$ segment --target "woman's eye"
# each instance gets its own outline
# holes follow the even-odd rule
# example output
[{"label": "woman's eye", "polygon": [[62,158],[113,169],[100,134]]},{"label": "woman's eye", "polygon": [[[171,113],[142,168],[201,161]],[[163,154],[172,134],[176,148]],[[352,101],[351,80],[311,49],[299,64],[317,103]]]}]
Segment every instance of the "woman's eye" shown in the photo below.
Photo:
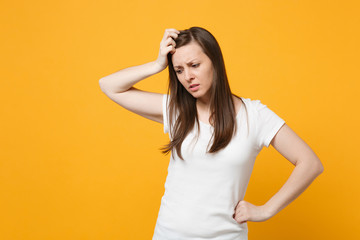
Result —
[{"label": "woman's eye", "polygon": [[[193,64],[192,67],[196,68],[197,67],[201,64]],[[175,71],[177,74],[181,74],[182,70],[177,70]]]}]

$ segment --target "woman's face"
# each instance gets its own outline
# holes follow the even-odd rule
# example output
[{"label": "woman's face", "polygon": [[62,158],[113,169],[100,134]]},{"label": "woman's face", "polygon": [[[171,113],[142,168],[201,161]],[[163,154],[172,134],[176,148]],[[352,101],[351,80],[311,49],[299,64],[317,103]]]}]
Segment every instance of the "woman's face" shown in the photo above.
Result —
[{"label": "woman's face", "polygon": [[213,66],[211,61],[207,55],[203,52],[201,46],[193,41],[188,44],[178,48],[176,48],[176,52],[172,55],[172,61],[175,71],[177,75],[178,79],[184,87],[193,97],[198,98],[202,98],[206,102],[209,98],[210,91],[213,80]]}]

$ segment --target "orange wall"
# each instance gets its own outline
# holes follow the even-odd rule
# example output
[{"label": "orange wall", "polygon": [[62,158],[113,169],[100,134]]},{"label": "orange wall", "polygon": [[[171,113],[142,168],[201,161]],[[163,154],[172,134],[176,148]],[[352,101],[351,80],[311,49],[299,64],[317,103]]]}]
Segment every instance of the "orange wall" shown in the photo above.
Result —
[{"label": "orange wall", "polygon": [[[37,1],[3,2],[1,9],[1,77],[0,200],[0,239],[8,240],[41,239],[95,239],[151,239],[164,189],[169,156],[163,156],[158,149],[168,141],[168,135],[163,134],[162,125],[129,112],[113,102],[102,93],[97,82],[100,78],[126,67],[142,64],[157,58],[159,44],[165,28],[185,29],[194,26],[202,26],[214,34],[222,48],[232,91],[238,95],[261,100],[286,121],[315,151],[326,169],[301,196],[267,222],[249,222],[249,239],[290,239],[294,240],[313,239],[359,239],[358,223],[360,222],[359,155],[356,151],[359,143],[359,35],[359,1],[267,1],[139,1]],[[260,152],[244,199],[254,204],[261,205],[277,192],[290,175],[294,167],[271,147]],[[166,93],[167,70],[135,85],[143,90]]]}]

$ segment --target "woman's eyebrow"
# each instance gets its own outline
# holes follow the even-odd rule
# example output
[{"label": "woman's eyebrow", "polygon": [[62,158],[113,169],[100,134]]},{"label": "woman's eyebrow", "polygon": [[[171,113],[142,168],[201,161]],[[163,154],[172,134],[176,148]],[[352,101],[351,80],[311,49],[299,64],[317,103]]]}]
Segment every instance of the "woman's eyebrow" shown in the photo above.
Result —
[{"label": "woman's eyebrow", "polygon": [[[197,59],[194,59],[192,60],[188,62],[187,61],[187,65],[191,65],[194,61],[197,61]],[[175,67],[174,65],[174,69],[176,67],[177,68],[182,67],[180,65],[176,65]]]}]

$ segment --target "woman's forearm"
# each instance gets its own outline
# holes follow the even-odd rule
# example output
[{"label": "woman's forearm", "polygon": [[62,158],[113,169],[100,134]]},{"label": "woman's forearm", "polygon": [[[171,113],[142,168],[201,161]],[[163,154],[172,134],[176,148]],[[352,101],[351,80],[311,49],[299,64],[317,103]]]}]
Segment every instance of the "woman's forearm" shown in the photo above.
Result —
[{"label": "woman's forearm", "polygon": [[316,177],[322,173],[323,167],[316,163],[304,162],[297,165],[288,179],[282,187],[264,206],[271,216],[273,216],[283,209],[290,203],[298,197],[313,181]]},{"label": "woman's forearm", "polygon": [[107,92],[118,93],[126,91],[139,81],[151,76],[163,70],[155,61],[154,61],[140,65],[126,68],[107,76],[100,79],[99,82],[101,88],[103,92]]}]

